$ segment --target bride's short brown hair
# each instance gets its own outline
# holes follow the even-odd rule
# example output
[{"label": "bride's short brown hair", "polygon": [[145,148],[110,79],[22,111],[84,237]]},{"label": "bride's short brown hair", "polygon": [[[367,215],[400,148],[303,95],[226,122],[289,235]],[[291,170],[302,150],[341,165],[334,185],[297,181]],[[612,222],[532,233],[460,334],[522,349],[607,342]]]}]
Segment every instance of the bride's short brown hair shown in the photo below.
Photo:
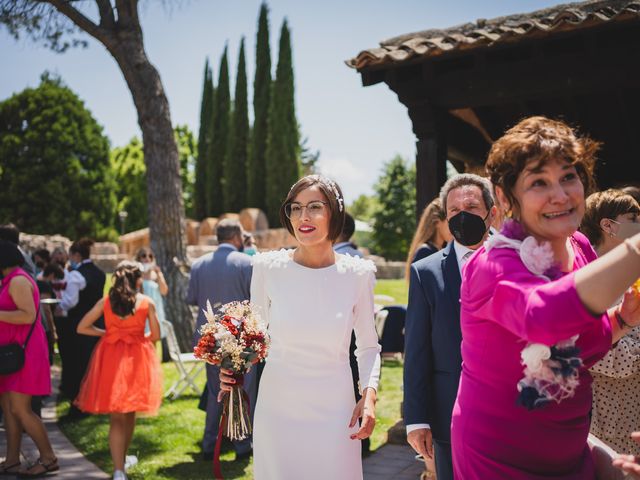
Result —
[{"label": "bride's short brown hair", "polygon": [[331,242],[335,242],[341,235],[345,219],[344,197],[338,184],[332,180],[321,175],[307,175],[296,182],[291,188],[287,196],[281,205],[279,213],[281,223],[295,238],[295,232],[290,220],[286,214],[287,205],[293,201],[299,193],[313,186],[317,186],[326,198],[330,214],[328,238]]}]

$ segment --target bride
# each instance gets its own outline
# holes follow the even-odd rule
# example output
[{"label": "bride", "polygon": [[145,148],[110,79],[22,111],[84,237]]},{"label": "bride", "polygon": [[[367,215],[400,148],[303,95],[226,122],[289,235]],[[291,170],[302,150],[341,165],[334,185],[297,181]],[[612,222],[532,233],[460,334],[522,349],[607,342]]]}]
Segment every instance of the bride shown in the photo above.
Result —
[{"label": "bride", "polygon": [[[371,261],[334,253],[332,245],[341,232],[344,221],[344,199],[338,184],[322,176],[310,175],[299,180],[291,189],[280,210],[281,222],[298,241],[299,246],[294,251],[282,250],[255,255],[251,288],[251,302],[258,306],[268,324],[272,343],[260,384],[256,405],[253,437],[254,451],[254,475],[256,480],[322,479],[341,480],[362,479],[361,440],[370,436],[375,424],[375,406],[380,367],[378,338],[374,327],[373,292],[375,267]],[[362,398],[356,405],[349,362],[349,348],[352,331],[355,331]],[[229,390],[234,381],[227,371],[221,370],[221,390]]]}]

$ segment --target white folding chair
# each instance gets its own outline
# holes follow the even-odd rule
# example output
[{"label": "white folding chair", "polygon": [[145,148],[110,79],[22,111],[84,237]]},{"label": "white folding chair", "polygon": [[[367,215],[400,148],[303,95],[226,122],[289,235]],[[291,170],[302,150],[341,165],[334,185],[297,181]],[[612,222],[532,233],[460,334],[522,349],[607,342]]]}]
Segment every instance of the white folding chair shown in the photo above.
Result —
[{"label": "white folding chair", "polygon": [[169,398],[174,400],[180,397],[185,390],[189,387],[193,390],[194,394],[199,395],[201,391],[196,384],[195,381],[201,373],[205,371],[205,362],[195,358],[194,353],[183,353],[181,352],[173,326],[169,321],[162,321],[163,328],[166,333],[169,355],[176,367],[180,376],[176,382],[171,386],[165,394],[165,398]]},{"label": "white folding chair", "polygon": [[389,311],[385,309],[381,309],[375,314],[374,321],[376,331],[378,335],[378,339],[381,340],[382,338],[385,323],[386,319],[389,314]]}]

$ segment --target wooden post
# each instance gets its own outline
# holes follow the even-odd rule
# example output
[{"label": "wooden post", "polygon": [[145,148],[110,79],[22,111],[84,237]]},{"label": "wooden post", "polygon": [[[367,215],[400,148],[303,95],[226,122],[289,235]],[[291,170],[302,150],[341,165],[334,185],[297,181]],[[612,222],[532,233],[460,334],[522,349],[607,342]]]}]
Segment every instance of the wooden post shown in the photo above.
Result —
[{"label": "wooden post", "polygon": [[425,206],[439,194],[440,189],[446,180],[446,167],[447,153],[446,130],[447,122],[446,113],[428,105],[417,106],[415,113],[410,108],[410,115],[413,121],[413,129],[418,139],[416,143],[417,150],[416,155],[416,214],[419,218]]}]

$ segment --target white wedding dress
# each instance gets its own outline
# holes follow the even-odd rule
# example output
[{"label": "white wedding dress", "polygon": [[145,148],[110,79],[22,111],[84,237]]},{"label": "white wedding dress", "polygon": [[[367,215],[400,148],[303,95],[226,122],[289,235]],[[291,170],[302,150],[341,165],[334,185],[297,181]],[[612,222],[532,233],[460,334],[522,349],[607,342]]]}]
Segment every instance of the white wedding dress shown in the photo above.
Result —
[{"label": "white wedding dress", "polygon": [[261,313],[268,323],[272,343],[260,383],[255,413],[253,438],[254,452],[254,479],[259,480],[362,480],[361,442],[349,438],[359,427],[348,428],[355,402],[349,357],[350,335],[355,329],[361,389],[372,387],[377,390],[380,367],[380,349],[374,325],[373,292],[375,266],[369,261],[342,254],[333,266],[316,269],[308,268],[294,262],[291,251],[282,250],[255,255],[251,288],[251,301],[260,308]]}]

